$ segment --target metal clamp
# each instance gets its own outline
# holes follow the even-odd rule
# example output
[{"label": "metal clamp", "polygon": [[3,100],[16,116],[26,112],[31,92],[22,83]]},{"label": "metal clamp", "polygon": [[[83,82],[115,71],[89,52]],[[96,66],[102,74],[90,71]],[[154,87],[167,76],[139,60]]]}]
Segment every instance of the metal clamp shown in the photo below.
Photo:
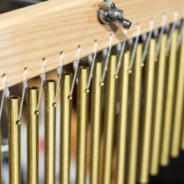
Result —
[{"label": "metal clamp", "polygon": [[122,25],[125,29],[129,29],[131,27],[131,23],[130,21],[123,18],[124,16],[124,14],[122,10],[116,8],[115,4],[109,0],[104,0],[103,2],[99,4],[98,10],[97,15],[98,13],[98,18],[100,22],[100,23],[105,24],[111,23],[114,22],[118,22],[122,24]]}]

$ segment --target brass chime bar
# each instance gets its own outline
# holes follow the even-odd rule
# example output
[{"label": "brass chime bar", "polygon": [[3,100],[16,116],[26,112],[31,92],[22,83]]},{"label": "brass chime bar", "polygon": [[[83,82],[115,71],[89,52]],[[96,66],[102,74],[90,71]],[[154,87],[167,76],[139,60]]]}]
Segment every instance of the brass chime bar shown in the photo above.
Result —
[{"label": "brass chime bar", "polygon": [[91,118],[91,142],[91,151],[90,170],[90,184],[98,184],[99,176],[99,168],[100,148],[100,134],[101,130],[102,114],[102,88],[100,83],[101,81],[103,69],[103,63],[98,61],[95,63],[93,80],[92,91],[92,95]]},{"label": "brass chime bar", "polygon": [[141,64],[143,47],[142,44],[138,44],[136,54],[135,60],[131,76],[131,87],[130,91],[131,95],[131,103],[132,101],[130,118],[131,116],[129,131],[129,138],[128,145],[127,150],[128,148],[127,157],[127,174],[126,183],[129,184],[135,184],[137,179],[137,165],[138,145],[139,135],[140,115],[141,96],[142,76],[142,68]]},{"label": "brass chime bar", "polygon": [[62,74],[61,87],[62,90],[61,95],[61,112],[60,135],[60,179],[60,184],[69,184],[70,182],[70,145],[71,125],[71,121],[72,103],[72,99],[71,101],[68,97],[70,93],[73,76],[71,73],[64,73]]},{"label": "brass chime bar", "polygon": [[155,39],[151,39],[150,42],[149,51],[147,60],[146,64],[145,79],[144,96],[143,119],[142,130],[141,134],[142,134],[141,144],[140,157],[140,163],[139,174],[138,178],[139,182],[144,184],[149,182],[149,178],[150,158],[151,138],[152,121],[153,103],[154,79],[155,75],[154,76],[155,68],[155,57],[156,45],[156,41]]},{"label": "brass chime bar", "polygon": [[86,91],[88,80],[89,69],[86,67],[79,67],[79,72],[78,79],[79,79],[77,95],[78,95],[77,102],[77,116],[78,114],[77,121],[77,173],[76,184],[85,184],[86,180],[86,157],[87,147],[86,143],[87,139],[87,134],[88,114],[88,104],[89,98],[88,100],[89,94],[90,93],[86,92]]},{"label": "brass chime bar", "polygon": [[117,64],[117,57],[116,55],[112,55],[110,59],[107,75],[107,81],[106,85],[107,85],[106,89],[105,108],[105,122],[104,120],[105,126],[104,144],[103,161],[103,167],[102,184],[110,184],[111,182],[111,171],[112,161],[113,145],[113,141],[115,120],[115,116],[116,92],[116,84],[117,82],[115,76]]},{"label": "brass chime bar", "polygon": [[171,135],[172,121],[173,113],[174,107],[173,109],[174,101],[175,82],[176,66],[176,61],[177,47],[178,31],[177,29],[173,31],[171,47],[170,53],[168,65],[169,65],[168,72],[166,92],[166,103],[164,115],[164,116],[163,135],[161,149],[161,161],[160,161],[162,166],[167,166],[169,163],[170,148],[171,142]]},{"label": "brass chime bar", "polygon": [[56,93],[56,81],[54,80],[46,80],[45,83],[45,184],[54,184],[55,182],[55,158],[56,140],[56,106],[54,106],[55,97]]},{"label": "brass chime bar", "polygon": [[154,176],[158,174],[159,168],[160,151],[161,135],[162,122],[164,106],[164,97],[165,77],[166,57],[165,55],[166,51],[167,38],[167,34],[164,34],[162,37],[160,51],[159,60],[154,64],[156,64],[155,73],[155,87],[156,91],[155,98],[156,99],[155,102],[153,112],[153,134],[151,148],[150,171],[150,174]]},{"label": "brass chime bar", "polygon": [[181,135],[182,123],[183,108],[184,92],[184,30],[183,32],[182,43],[180,51],[180,57],[178,60],[177,64],[179,65],[176,72],[178,77],[177,78],[176,83],[177,85],[176,90],[176,94],[174,112],[174,122],[172,140],[171,152],[171,156],[175,158],[179,156],[180,148]]},{"label": "brass chime bar", "polygon": [[19,115],[21,99],[19,96],[10,96],[8,102],[9,100],[8,107],[8,131],[9,153],[9,183],[14,184],[20,184],[21,182],[21,126],[20,121],[18,124],[17,122]]},{"label": "brass chime bar", "polygon": [[27,90],[27,143],[28,141],[27,148],[27,183],[30,184],[38,184],[39,182],[39,177],[38,173],[39,167],[39,154],[38,156],[39,152],[38,147],[39,147],[38,143],[39,139],[39,115],[35,113],[36,109],[37,109],[38,99],[38,90],[40,90],[36,87],[28,87]]},{"label": "brass chime bar", "polygon": [[116,180],[116,184],[124,184],[125,182],[125,167],[126,157],[126,153],[127,131],[127,122],[128,110],[128,106],[129,86],[129,71],[128,73],[130,62],[130,51],[126,51],[124,55],[123,62],[121,68],[121,72],[120,91],[120,101],[119,99],[120,106],[120,110],[118,118],[118,134],[117,157]]}]

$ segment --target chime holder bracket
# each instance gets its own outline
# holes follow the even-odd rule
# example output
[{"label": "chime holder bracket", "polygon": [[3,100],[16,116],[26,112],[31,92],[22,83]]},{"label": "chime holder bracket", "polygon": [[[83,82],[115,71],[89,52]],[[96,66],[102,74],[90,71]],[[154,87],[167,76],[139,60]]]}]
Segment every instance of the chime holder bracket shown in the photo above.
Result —
[{"label": "chime holder bracket", "polygon": [[125,29],[129,29],[130,28],[132,23],[130,21],[123,18],[124,16],[124,14],[122,10],[118,9],[117,9],[115,4],[109,0],[105,0],[101,3],[100,3],[97,11],[98,19],[99,20],[101,24],[107,24],[115,22],[119,22]]}]

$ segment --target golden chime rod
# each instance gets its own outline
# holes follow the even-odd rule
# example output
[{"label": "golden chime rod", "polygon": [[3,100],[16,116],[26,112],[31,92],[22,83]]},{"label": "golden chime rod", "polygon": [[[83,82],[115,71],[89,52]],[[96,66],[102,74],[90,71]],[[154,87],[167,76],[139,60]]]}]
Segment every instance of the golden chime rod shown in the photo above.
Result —
[{"label": "golden chime rod", "polygon": [[45,83],[45,184],[54,184],[55,182],[55,158],[56,140],[56,106],[54,105],[56,92],[56,81],[54,80],[46,80]]},{"label": "golden chime rod", "polygon": [[140,108],[141,100],[142,72],[142,68],[141,64],[143,47],[142,44],[138,44],[136,54],[135,60],[132,72],[132,79],[131,77],[132,82],[130,91],[131,95],[131,100],[132,102],[130,115],[131,119],[130,124],[128,147],[126,148],[128,149],[127,154],[127,175],[126,173],[127,178],[125,179],[127,184],[135,184],[137,179],[137,169],[138,141],[139,135],[140,115]]},{"label": "golden chime rod", "polygon": [[111,172],[112,160],[113,146],[113,142],[115,119],[115,114],[116,94],[116,84],[117,82],[115,77],[117,65],[117,57],[116,55],[112,55],[109,63],[107,75],[107,82],[105,104],[105,132],[104,139],[103,166],[102,184],[110,184],[111,182]]},{"label": "golden chime rod", "polygon": [[181,49],[178,52],[180,56],[177,63],[180,66],[178,66],[176,71],[177,75],[176,85],[176,91],[175,95],[176,95],[175,101],[174,114],[174,122],[172,139],[171,150],[171,156],[175,158],[179,156],[180,148],[181,135],[182,123],[183,106],[184,94],[184,30],[183,32]]},{"label": "golden chime rod", "polygon": [[8,131],[9,153],[9,183],[14,184],[20,184],[21,182],[21,128],[20,121],[18,124],[17,121],[19,117],[20,106],[21,98],[17,96],[10,96],[8,102]]},{"label": "golden chime rod", "polygon": [[125,167],[126,155],[126,151],[127,133],[127,122],[128,110],[128,106],[129,86],[129,71],[128,73],[130,62],[130,51],[126,51],[124,54],[123,62],[121,68],[121,72],[120,91],[120,110],[118,118],[118,148],[117,157],[116,180],[116,184],[124,184],[125,182]]},{"label": "golden chime rod", "polygon": [[88,114],[88,98],[89,94],[86,90],[88,82],[88,78],[89,70],[87,67],[79,67],[79,72],[78,79],[79,79],[77,95],[78,95],[77,102],[77,116],[78,114],[77,121],[77,173],[76,184],[85,184],[86,176],[86,157],[87,147],[86,143],[87,139],[87,134]]},{"label": "golden chime rod", "polygon": [[70,182],[70,145],[71,125],[71,119],[72,103],[72,99],[71,101],[68,97],[70,93],[73,76],[71,73],[64,73],[62,74],[61,85],[62,92],[61,95],[61,118],[60,131],[61,129],[60,136],[60,179],[60,184],[69,184]]},{"label": "golden chime rod", "polygon": [[142,131],[141,133],[142,135],[141,143],[139,172],[138,180],[139,182],[144,184],[149,182],[149,178],[150,158],[151,138],[152,121],[153,103],[154,79],[155,76],[154,74],[155,68],[155,57],[156,45],[156,41],[155,39],[151,39],[150,42],[148,58],[146,64],[145,84],[144,93],[144,103]]},{"label": "golden chime rod", "polygon": [[40,90],[36,87],[28,87],[27,90],[27,143],[28,141],[27,148],[27,183],[30,184],[38,184],[39,182],[39,176],[38,172],[39,168],[39,157],[38,153],[39,153],[38,147],[39,147],[38,143],[39,139],[39,115],[35,113],[37,108],[38,100],[38,90]]},{"label": "golden chime rod", "polygon": [[95,63],[94,72],[93,82],[92,89],[92,95],[91,118],[91,126],[92,124],[91,133],[91,151],[90,170],[90,184],[98,184],[99,176],[99,168],[100,148],[100,134],[101,130],[102,112],[102,88],[100,83],[101,81],[103,69],[103,63],[98,61]]},{"label": "golden chime rod", "polygon": [[159,168],[160,151],[161,135],[162,122],[164,106],[163,107],[164,101],[164,95],[165,79],[165,75],[166,59],[165,52],[166,54],[167,35],[168,34],[164,34],[162,37],[161,44],[159,60],[155,63],[156,65],[155,74],[155,81],[156,79],[155,86],[156,92],[155,96],[156,98],[154,107],[153,112],[153,136],[152,140],[151,149],[150,174],[153,175],[153,176],[158,174]]},{"label": "golden chime rod", "polygon": [[162,166],[167,166],[169,163],[170,148],[171,140],[171,133],[172,121],[173,113],[174,107],[173,109],[174,99],[175,83],[176,65],[177,44],[178,35],[178,31],[177,29],[173,32],[172,39],[170,54],[168,64],[168,73],[167,82],[166,93],[165,102],[166,100],[164,116],[163,135],[161,149],[161,161],[160,161]]}]

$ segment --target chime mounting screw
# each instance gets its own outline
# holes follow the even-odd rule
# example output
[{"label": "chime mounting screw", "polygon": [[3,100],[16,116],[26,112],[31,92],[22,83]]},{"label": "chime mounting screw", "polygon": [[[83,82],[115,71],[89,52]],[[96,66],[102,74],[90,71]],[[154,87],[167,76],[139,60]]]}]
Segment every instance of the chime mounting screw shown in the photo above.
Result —
[{"label": "chime mounting screw", "polygon": [[141,67],[144,67],[144,63],[142,61],[140,64]]},{"label": "chime mounting screw", "polygon": [[16,123],[18,125],[20,125],[21,121],[19,120],[17,120]]},{"label": "chime mounting screw", "polygon": [[35,113],[35,115],[39,115],[39,110],[36,110]]},{"label": "chime mounting screw", "polygon": [[99,83],[102,85],[100,86],[104,86],[104,82]]},{"label": "chime mounting screw", "polygon": [[100,23],[105,24],[111,23],[114,22],[118,22],[122,24],[122,25],[125,29],[129,29],[131,27],[131,23],[130,21],[123,18],[124,16],[124,14],[122,10],[116,8],[115,4],[109,0],[104,0],[101,4],[100,2],[97,12],[98,18],[100,22]]},{"label": "chime mounting screw", "polygon": [[90,91],[90,89],[86,89],[86,92],[89,93]]},{"label": "chime mounting screw", "polygon": [[70,94],[68,97],[69,100],[72,100],[73,98],[72,94],[71,96]]},{"label": "chime mounting screw", "polygon": [[56,107],[57,105],[55,101],[53,104],[53,107]]}]

